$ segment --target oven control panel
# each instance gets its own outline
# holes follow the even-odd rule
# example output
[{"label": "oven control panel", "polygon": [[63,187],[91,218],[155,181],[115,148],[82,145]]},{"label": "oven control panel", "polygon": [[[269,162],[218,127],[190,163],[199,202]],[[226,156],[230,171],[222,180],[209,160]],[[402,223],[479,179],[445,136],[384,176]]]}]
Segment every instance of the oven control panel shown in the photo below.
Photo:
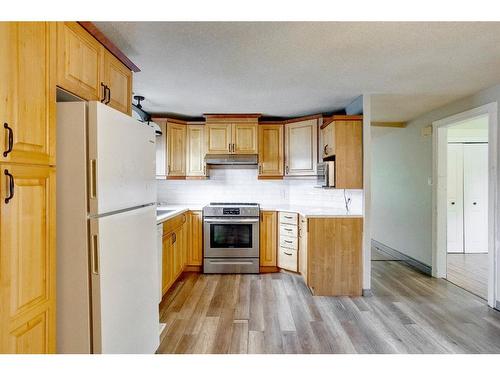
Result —
[{"label": "oven control panel", "polygon": [[240,208],[223,208],[223,215],[240,215]]}]

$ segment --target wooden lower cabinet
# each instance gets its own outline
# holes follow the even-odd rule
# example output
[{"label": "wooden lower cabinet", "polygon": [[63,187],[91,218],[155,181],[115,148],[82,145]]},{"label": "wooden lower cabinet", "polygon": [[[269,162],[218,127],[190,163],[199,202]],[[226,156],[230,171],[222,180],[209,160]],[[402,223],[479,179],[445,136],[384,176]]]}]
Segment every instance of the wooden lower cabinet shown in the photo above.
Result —
[{"label": "wooden lower cabinet", "polygon": [[299,272],[303,277],[306,284],[308,284],[307,261],[308,249],[307,244],[308,238],[307,233],[308,229],[307,224],[307,218],[301,215],[299,217],[299,254],[298,252],[299,257],[298,262]]},{"label": "wooden lower cabinet", "polygon": [[190,211],[188,215],[188,223],[189,227],[188,236],[187,266],[202,266],[203,260],[202,247],[203,249],[203,237],[202,232],[203,226],[202,215],[202,211]]},{"label": "wooden lower cabinet", "polygon": [[[164,295],[182,273],[187,265],[192,261],[191,248],[193,243],[191,239],[192,237],[191,233],[193,225],[198,232],[201,238],[201,225],[197,221],[198,217],[201,222],[201,212],[197,211],[194,215],[191,212],[178,215],[170,219],[163,224],[163,229],[164,233],[162,243],[163,254],[162,255],[162,290]],[[193,215],[196,219],[192,219]],[[194,220],[195,224],[192,224]]]},{"label": "wooden lower cabinet", "polygon": [[56,262],[55,253],[55,195],[56,189],[55,168],[51,167],[25,165],[1,164],[0,204],[0,353],[54,353],[56,348],[55,337],[56,320],[55,289]]},{"label": "wooden lower cabinet", "polygon": [[162,291],[164,295],[173,283],[173,249],[172,240],[173,238],[171,234],[163,235],[162,244]]},{"label": "wooden lower cabinet", "polygon": [[277,267],[277,239],[278,219],[278,215],[276,211],[261,211],[260,218],[260,267]]},{"label": "wooden lower cabinet", "polygon": [[309,218],[307,222],[307,275],[308,285],[314,295],[329,296],[361,296],[362,288],[362,243],[363,217],[346,218]]}]

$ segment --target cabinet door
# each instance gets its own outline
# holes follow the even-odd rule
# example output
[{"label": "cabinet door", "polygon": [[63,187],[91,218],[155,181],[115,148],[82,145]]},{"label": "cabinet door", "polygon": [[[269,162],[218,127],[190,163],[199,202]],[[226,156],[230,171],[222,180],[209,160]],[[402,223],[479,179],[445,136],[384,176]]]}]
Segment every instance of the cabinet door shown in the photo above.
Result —
[{"label": "cabinet door", "polygon": [[101,85],[101,65],[103,49],[99,42],[91,36],[88,32],[75,22],[59,22],[57,25],[57,84],[64,89],[86,100],[101,100],[103,97],[103,91]]},{"label": "cabinet door", "polygon": [[232,131],[232,153],[241,154],[257,154],[258,150],[257,131],[257,124],[233,124]]},{"label": "cabinet door", "polygon": [[326,158],[335,155],[335,123],[331,123],[321,130],[322,140],[322,146],[320,151],[322,156],[320,158]]},{"label": "cabinet door", "polygon": [[317,136],[317,119],[309,120],[291,123],[285,125],[285,176],[311,176],[317,174],[317,145],[318,141]]},{"label": "cabinet door", "polygon": [[163,236],[162,245],[163,252],[162,261],[162,289],[164,295],[167,292],[172,283],[173,277],[173,246],[172,242],[173,238],[171,234]]},{"label": "cabinet door", "polygon": [[258,129],[259,147],[259,177],[282,177],[284,169],[283,131],[283,125],[259,125]]},{"label": "cabinet door", "polygon": [[204,159],[205,155],[204,126],[202,125],[187,125],[187,140],[186,163],[186,176],[195,177],[205,176],[205,171],[206,171]]},{"label": "cabinet door", "polygon": [[314,295],[327,296],[361,296],[362,266],[362,240],[363,218],[308,218],[308,225],[308,284]]},{"label": "cabinet door", "polygon": [[154,120],[159,125],[163,135],[158,135],[155,137],[156,143],[156,179],[165,179],[167,175],[167,130],[166,121]]},{"label": "cabinet door", "polygon": [[203,241],[202,234],[202,211],[192,211],[189,215],[189,227],[188,238],[189,240],[187,265],[194,266],[201,266],[203,261],[202,256],[202,245]]},{"label": "cabinet door", "polygon": [[335,121],[335,185],[337,189],[363,189],[363,152],[362,129],[362,121]]},{"label": "cabinet door", "polygon": [[[56,274],[55,245],[55,170],[51,167],[0,164],[1,168],[0,235],[0,333],[0,353],[55,353],[55,278]],[[6,204],[5,199],[9,196],[13,196]]]},{"label": "cabinet door", "polygon": [[108,105],[126,114],[131,114],[132,84],[132,72],[107,50],[103,49],[104,59],[104,83],[109,87],[108,100],[109,100]]},{"label": "cabinet door", "polygon": [[181,177],[186,175],[186,126],[184,125],[172,123],[167,123],[167,144],[168,162],[167,175],[170,177]]},{"label": "cabinet door", "polygon": [[307,220],[304,216],[300,216],[299,219],[299,272],[303,277],[307,285],[308,282],[307,273],[307,230],[308,232],[307,224]]},{"label": "cabinet door", "polygon": [[50,61],[53,55],[51,51],[54,39],[51,24],[43,22],[5,22],[0,24],[0,48],[2,55],[0,62],[0,99],[2,103],[0,107],[0,161],[22,163],[50,165],[55,165],[55,97],[54,64]]},{"label": "cabinet door", "polygon": [[277,266],[277,212],[273,211],[261,211],[260,236],[260,266]]},{"label": "cabinet door", "polygon": [[226,154],[230,153],[231,144],[232,144],[231,128],[231,124],[205,124],[206,130],[205,136],[206,138],[206,150],[207,154]]},{"label": "cabinet door", "polygon": [[183,231],[181,226],[173,234],[173,264],[173,283],[180,274],[182,272],[184,255],[183,257]]}]

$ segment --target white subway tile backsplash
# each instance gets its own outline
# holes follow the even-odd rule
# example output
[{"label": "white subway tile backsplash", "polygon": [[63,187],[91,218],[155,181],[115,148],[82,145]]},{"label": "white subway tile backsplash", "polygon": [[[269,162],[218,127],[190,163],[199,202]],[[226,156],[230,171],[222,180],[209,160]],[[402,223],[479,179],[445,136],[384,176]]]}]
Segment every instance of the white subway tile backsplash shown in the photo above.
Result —
[{"label": "white subway tile backsplash", "polygon": [[[257,169],[212,169],[208,180],[158,180],[158,201],[173,204],[205,204],[216,201],[231,202],[255,202],[265,205],[292,205],[339,208],[345,207],[344,190],[315,188],[315,181],[302,179],[268,180],[257,180]],[[345,190],[346,198],[351,198],[350,211],[362,212],[362,190]]]}]

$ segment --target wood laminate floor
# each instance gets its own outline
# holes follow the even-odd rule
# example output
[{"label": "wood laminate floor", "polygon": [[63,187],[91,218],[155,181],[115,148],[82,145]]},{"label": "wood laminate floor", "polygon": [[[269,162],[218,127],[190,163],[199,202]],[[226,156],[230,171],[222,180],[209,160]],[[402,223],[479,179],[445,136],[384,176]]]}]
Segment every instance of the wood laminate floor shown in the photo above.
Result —
[{"label": "wood laminate floor", "polygon": [[459,253],[447,253],[447,279],[451,282],[487,300],[488,274],[488,254],[486,253],[471,254]]},{"label": "wood laminate floor", "polygon": [[482,299],[442,279],[431,278],[395,261],[372,261],[372,297],[313,297],[299,275],[284,273],[253,275],[222,275],[184,274],[165,297],[160,308],[161,321],[167,324],[158,352],[163,353],[500,353],[500,312],[488,308]]}]

